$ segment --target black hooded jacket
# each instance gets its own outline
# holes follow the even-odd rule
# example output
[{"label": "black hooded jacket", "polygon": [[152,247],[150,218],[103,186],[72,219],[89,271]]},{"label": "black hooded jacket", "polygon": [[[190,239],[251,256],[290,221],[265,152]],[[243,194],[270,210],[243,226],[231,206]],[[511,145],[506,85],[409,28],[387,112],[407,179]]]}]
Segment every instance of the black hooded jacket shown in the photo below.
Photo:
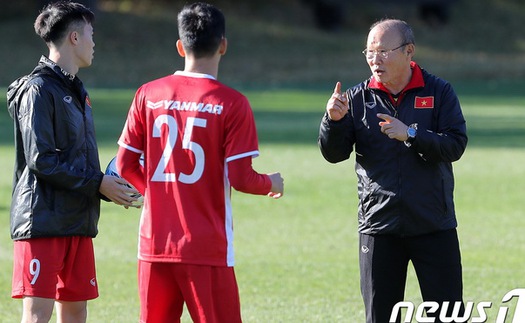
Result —
[{"label": "black hooded jacket", "polygon": [[10,85],[7,92],[8,110],[14,122],[15,145],[16,155],[14,171],[11,211],[11,237],[15,240],[42,237],[73,236],[84,236],[95,237],[98,232],[97,226],[100,212],[100,197],[99,189],[103,176],[100,167],[91,107],[88,95],[79,79],[67,73],[43,55],[37,66],[31,74],[20,78]]},{"label": "black hooded jacket", "polygon": [[[349,113],[340,121],[332,121],[325,114],[321,122],[318,142],[321,152],[327,161],[334,163],[348,159],[351,153],[355,150],[356,158],[355,169],[358,179],[359,210],[358,208],[359,232],[366,234],[386,234],[402,236],[411,236],[455,228],[457,224],[453,198],[454,182],[452,163],[461,157],[467,146],[466,123],[461,110],[458,98],[449,83],[422,70],[416,64],[412,64],[417,81],[403,93],[395,106],[389,93],[370,85],[373,79],[369,79],[347,91],[350,108]],[[379,122],[384,120],[377,118],[377,113],[390,114],[407,125],[417,123],[417,136],[412,145],[390,138],[381,132]]]}]

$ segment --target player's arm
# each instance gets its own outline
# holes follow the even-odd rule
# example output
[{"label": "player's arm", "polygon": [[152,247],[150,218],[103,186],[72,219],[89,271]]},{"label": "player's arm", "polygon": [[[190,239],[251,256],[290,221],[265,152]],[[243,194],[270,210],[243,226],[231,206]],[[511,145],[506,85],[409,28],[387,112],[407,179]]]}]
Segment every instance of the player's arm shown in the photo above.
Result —
[{"label": "player's arm", "polygon": [[260,174],[255,171],[252,166],[252,157],[248,156],[230,161],[228,163],[228,176],[232,187],[241,192],[253,194],[263,195],[267,194],[272,197],[277,198],[281,197],[284,191],[284,181],[279,173]]},{"label": "player's arm", "polygon": [[117,155],[117,170],[121,176],[125,179],[143,195],[145,194],[145,186],[143,169],[140,164],[140,154],[132,151],[123,147],[119,147]]},{"label": "player's arm", "polygon": [[56,124],[60,114],[54,103],[53,93],[34,84],[29,86],[21,101],[17,116],[26,163],[29,170],[41,180],[54,187],[91,196],[98,194],[98,189],[101,184],[103,173],[98,169],[90,167],[83,169],[78,168],[72,158],[65,158],[61,155],[67,153],[67,144],[56,142]]}]

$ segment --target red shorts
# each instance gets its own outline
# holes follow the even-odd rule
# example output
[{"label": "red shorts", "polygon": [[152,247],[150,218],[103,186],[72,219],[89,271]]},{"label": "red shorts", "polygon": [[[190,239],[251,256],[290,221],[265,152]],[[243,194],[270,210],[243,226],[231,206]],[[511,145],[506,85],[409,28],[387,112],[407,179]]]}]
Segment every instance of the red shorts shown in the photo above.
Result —
[{"label": "red shorts", "polygon": [[74,237],[61,237],[39,238],[15,241],[14,246],[12,292],[12,298],[21,298],[26,296],[47,298],[65,301],[84,301],[98,297],[98,289],[96,279],[94,251],[92,238],[86,237],[72,236]]},{"label": "red shorts", "polygon": [[224,322],[233,323],[242,322],[238,289],[233,267],[218,267],[182,264],[176,263],[153,263],[139,260],[138,266],[139,282],[139,292],[141,303],[140,322],[179,322],[183,311],[183,304],[185,303],[193,322],[200,322],[213,323]]}]

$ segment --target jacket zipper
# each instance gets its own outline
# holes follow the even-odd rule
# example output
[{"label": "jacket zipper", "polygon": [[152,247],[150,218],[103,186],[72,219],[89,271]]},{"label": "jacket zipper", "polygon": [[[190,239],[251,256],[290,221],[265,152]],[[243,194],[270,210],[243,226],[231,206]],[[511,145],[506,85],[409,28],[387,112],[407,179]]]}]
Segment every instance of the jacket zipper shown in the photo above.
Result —
[{"label": "jacket zipper", "polygon": [[398,111],[395,106],[394,106],[390,100],[388,100],[388,104],[389,110],[392,110],[389,112],[393,112],[393,116],[394,118],[398,118]]}]

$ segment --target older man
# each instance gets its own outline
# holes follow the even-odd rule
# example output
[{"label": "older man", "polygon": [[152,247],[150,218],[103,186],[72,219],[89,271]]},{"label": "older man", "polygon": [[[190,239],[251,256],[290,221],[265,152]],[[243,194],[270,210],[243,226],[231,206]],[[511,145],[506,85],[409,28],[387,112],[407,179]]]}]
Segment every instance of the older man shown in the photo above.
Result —
[{"label": "older man", "polygon": [[[319,146],[324,158],[333,164],[347,159],[355,149],[359,200],[358,217],[359,221],[361,288],[366,310],[366,322],[389,323],[393,306],[403,300],[409,260],[413,263],[424,301],[447,302],[462,308],[462,274],[459,243],[456,228],[457,224],[453,198],[454,181],[452,163],[461,157],[467,145],[466,125],[458,99],[450,84],[420,68],[413,60],[416,48],[413,32],[408,24],[399,20],[390,19],[377,22],[370,29],[364,54],[372,73],[369,79],[343,92],[339,81],[326,106],[326,112],[320,124]],[[426,314],[438,317],[440,310]]]}]

